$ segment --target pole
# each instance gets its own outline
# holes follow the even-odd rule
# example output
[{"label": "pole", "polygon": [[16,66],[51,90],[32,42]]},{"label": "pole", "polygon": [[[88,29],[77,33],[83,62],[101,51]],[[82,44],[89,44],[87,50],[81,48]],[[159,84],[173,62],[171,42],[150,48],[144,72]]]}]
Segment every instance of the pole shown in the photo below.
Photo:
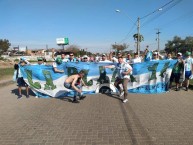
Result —
[{"label": "pole", "polygon": [[137,38],[138,36],[137,41],[137,52],[139,57],[140,55],[140,18],[138,16],[137,23],[137,35],[138,33]]},{"label": "pole", "polygon": [[157,40],[158,42],[158,53],[160,50],[160,40],[159,35],[161,32],[160,33],[159,28],[157,33],[156,33],[158,36]]}]

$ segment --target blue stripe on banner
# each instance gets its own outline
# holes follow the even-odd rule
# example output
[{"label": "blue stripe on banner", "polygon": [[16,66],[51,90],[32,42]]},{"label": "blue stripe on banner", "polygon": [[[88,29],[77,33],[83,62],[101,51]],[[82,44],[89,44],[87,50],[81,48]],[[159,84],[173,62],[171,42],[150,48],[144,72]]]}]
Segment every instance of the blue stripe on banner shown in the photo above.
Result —
[{"label": "blue stripe on banner", "polygon": [[128,92],[131,93],[135,93],[150,94],[156,94],[163,93],[168,91],[168,83],[158,83],[154,85],[143,85],[139,87],[133,89],[129,89]]}]

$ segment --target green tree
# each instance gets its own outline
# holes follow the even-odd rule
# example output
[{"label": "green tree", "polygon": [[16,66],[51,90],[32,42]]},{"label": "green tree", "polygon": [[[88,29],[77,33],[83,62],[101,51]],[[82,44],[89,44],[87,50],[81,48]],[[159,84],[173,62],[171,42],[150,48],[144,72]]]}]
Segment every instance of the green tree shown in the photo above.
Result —
[{"label": "green tree", "polygon": [[165,51],[168,52],[177,54],[177,52],[180,52],[184,54],[187,50],[188,51],[192,52],[193,48],[193,37],[191,36],[186,37],[185,39],[180,39],[182,38],[178,36],[174,36],[173,39],[174,40],[169,40],[165,45]]},{"label": "green tree", "polygon": [[112,50],[113,49],[117,51],[123,51],[129,47],[130,46],[125,43],[122,44],[118,45],[117,44],[113,44],[112,46]]},{"label": "green tree", "polygon": [[0,55],[4,52],[6,52],[11,45],[12,44],[8,42],[10,41],[6,39],[0,39]]},{"label": "green tree", "polygon": [[140,33],[138,38],[138,34],[134,34],[133,37],[136,42],[139,38],[139,42],[144,41],[144,39],[143,35],[140,35]]}]

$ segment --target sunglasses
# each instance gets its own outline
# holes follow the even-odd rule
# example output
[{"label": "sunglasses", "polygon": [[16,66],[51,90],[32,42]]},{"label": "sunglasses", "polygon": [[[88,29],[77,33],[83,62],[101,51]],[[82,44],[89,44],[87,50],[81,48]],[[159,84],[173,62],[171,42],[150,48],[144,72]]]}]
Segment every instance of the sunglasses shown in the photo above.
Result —
[{"label": "sunglasses", "polygon": [[73,56],[75,55],[71,55],[69,56]]},{"label": "sunglasses", "polygon": [[88,58],[83,58],[86,59]]}]

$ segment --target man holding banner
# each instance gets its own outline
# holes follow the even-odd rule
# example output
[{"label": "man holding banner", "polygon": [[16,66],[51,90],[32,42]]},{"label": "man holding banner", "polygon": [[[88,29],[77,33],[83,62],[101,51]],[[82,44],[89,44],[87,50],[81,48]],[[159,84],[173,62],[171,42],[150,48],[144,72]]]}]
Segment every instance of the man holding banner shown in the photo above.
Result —
[{"label": "man holding banner", "polygon": [[[129,80],[130,80],[130,74],[132,74],[132,67],[127,63],[123,61],[123,57],[121,56],[119,56],[118,59],[118,63],[115,65],[104,66],[104,68],[116,68],[117,74],[118,75],[116,79],[114,84],[115,86],[118,90],[120,94],[120,98],[124,93],[124,96],[123,103],[125,103],[129,100],[127,98],[128,92],[127,88]],[[121,84],[123,88],[123,91],[119,85]]]}]

